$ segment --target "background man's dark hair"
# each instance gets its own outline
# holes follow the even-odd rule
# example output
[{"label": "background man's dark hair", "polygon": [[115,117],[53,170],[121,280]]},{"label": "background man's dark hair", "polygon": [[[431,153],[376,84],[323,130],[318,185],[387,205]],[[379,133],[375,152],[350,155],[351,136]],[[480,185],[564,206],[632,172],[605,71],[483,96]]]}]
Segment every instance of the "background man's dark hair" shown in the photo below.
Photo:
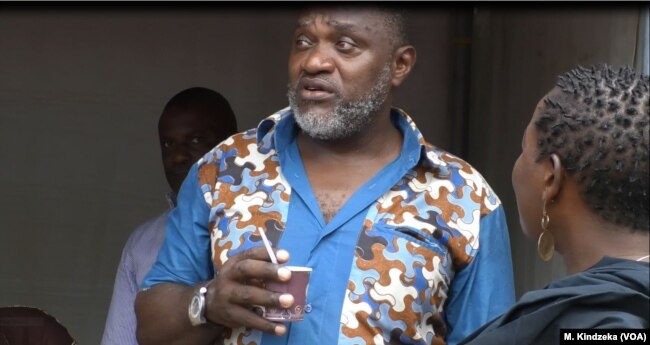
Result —
[{"label": "background man's dark hair", "polygon": [[[214,115],[215,123],[213,124],[217,133],[235,133],[237,130],[237,125],[234,113],[227,99],[219,93],[213,90],[202,87],[193,87],[182,91],[171,98],[164,107],[163,113],[170,109],[185,109],[210,115]],[[224,136],[221,140],[225,139],[228,136]]]},{"label": "background man's dark hair", "polygon": [[540,116],[535,124],[539,132],[539,160],[553,153],[558,154],[567,171],[576,179],[586,203],[603,218],[609,222],[643,231],[649,230],[649,106],[649,78],[635,73],[632,69],[626,67],[615,71],[608,65],[599,65],[589,68],[576,68],[559,77],[556,87],[544,101]]}]

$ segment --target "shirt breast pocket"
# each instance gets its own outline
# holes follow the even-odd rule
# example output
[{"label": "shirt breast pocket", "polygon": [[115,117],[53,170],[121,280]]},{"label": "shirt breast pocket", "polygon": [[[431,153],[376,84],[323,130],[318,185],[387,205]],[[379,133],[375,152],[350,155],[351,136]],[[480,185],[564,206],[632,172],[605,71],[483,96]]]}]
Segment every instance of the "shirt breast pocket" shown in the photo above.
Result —
[{"label": "shirt breast pocket", "polygon": [[450,259],[446,247],[440,244],[432,234],[411,226],[380,224],[375,223],[372,227],[363,231],[357,245],[356,257],[350,277],[349,287],[350,291],[344,306],[343,333],[350,337],[374,336],[374,330],[382,329],[385,334],[400,334],[415,344],[428,343],[437,335],[444,334],[444,321],[441,312],[448,293]]},{"label": "shirt breast pocket", "polygon": [[447,255],[447,248],[442,245],[434,235],[435,231],[431,232],[425,231],[414,227],[402,225],[394,226],[396,225],[389,225],[380,223],[373,226],[371,232],[376,232],[387,239],[393,239],[396,237],[401,238],[411,243],[415,246],[421,246],[439,254],[440,255]]}]

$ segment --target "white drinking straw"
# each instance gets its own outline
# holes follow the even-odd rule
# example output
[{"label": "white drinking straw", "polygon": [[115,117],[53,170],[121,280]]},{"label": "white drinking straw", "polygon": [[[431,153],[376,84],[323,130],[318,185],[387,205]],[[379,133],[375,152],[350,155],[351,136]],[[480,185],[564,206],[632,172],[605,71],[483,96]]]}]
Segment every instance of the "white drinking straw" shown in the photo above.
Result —
[{"label": "white drinking straw", "polygon": [[258,229],[258,230],[260,234],[264,245],[269,255],[272,262],[272,263],[277,264],[277,259],[274,253],[270,243],[267,238],[264,231],[260,229]]}]

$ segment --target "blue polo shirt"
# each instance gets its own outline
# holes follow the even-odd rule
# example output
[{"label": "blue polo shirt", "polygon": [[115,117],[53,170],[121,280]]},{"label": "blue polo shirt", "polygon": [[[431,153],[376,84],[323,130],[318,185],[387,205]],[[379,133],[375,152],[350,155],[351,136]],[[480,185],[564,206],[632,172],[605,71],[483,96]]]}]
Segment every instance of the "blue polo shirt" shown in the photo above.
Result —
[{"label": "blue polo shirt", "polygon": [[291,254],[289,264],[313,267],[303,322],[288,323],[288,333],[280,337],[255,331],[233,330],[232,341],[241,340],[243,344],[373,344],[377,341],[426,344],[443,337],[451,344],[507,309],[514,301],[509,243],[502,206],[479,174],[463,161],[426,143],[410,118],[400,109],[392,109],[391,120],[404,136],[400,155],[353,193],[335,216],[326,223],[307,177],[296,141],[297,128],[291,112],[286,109],[263,121],[258,128],[230,138],[215,148],[192,168],[179,193],[177,207],[169,217],[166,238],[157,260],[142,286],[149,287],[161,282],[173,282],[191,285],[211,278],[227,258],[261,243],[255,232],[264,229],[276,248],[286,249]]}]

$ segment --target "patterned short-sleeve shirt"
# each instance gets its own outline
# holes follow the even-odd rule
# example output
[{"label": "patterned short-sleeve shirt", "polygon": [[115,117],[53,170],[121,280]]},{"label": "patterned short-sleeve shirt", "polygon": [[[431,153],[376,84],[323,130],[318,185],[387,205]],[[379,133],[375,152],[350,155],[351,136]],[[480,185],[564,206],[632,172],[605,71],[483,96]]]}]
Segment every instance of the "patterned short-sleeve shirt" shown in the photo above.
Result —
[{"label": "patterned short-sleeve shirt", "polygon": [[[290,263],[313,267],[303,321],[292,323],[287,336],[278,337],[247,329],[227,329],[224,344],[442,344],[460,338],[503,311],[513,302],[512,273],[506,224],[499,200],[478,172],[464,161],[426,142],[408,115],[395,107],[390,114],[394,124],[403,134],[404,142],[400,156],[354,193],[330,223],[324,221],[309,185],[295,141],[296,128],[291,110],[285,109],[262,121],[256,129],[238,134],[224,141],[200,160],[188,179],[193,179],[182,189],[193,188],[197,197],[201,196],[208,210],[205,228],[209,233],[209,250],[214,271],[218,272],[228,258],[249,248],[262,245],[259,232],[264,231],[275,247],[287,248],[291,255]],[[155,275],[164,275],[153,268],[152,282],[170,280]],[[201,277],[189,278],[185,282],[200,281]]]}]

